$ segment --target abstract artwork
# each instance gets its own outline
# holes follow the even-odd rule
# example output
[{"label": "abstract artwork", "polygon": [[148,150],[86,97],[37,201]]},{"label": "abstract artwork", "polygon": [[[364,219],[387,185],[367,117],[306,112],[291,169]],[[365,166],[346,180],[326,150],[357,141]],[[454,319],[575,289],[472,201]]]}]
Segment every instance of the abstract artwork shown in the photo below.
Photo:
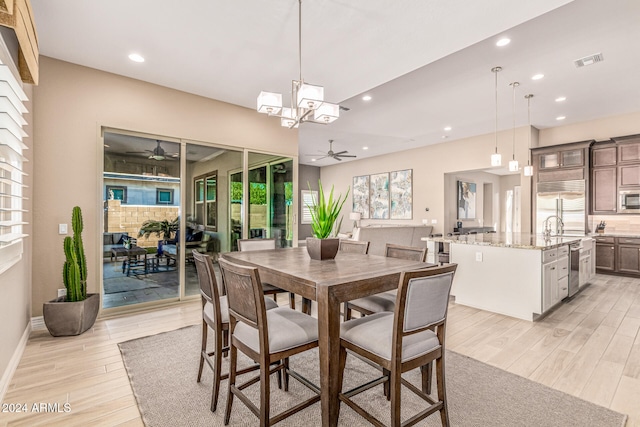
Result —
[{"label": "abstract artwork", "polygon": [[389,173],[382,173],[370,175],[370,219],[389,219]]},{"label": "abstract artwork", "polygon": [[412,169],[396,171],[390,173],[390,194],[391,208],[390,219],[412,219]]},{"label": "abstract artwork", "polygon": [[476,184],[462,181],[457,181],[457,192],[458,219],[475,219],[476,213]]},{"label": "abstract artwork", "polygon": [[364,176],[357,176],[353,177],[352,196],[353,201],[352,212],[357,212],[361,213],[361,219],[368,219],[370,214],[369,193],[369,174]]}]

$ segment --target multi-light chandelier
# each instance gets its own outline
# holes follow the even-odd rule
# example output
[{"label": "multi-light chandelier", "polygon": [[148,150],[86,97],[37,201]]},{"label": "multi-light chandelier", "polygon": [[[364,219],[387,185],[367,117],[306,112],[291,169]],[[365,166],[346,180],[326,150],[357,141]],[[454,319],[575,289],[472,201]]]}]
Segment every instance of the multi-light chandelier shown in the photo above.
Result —
[{"label": "multi-light chandelier", "polygon": [[302,122],[311,122],[325,124],[331,123],[339,117],[340,105],[324,101],[324,87],[305,83],[302,77],[302,67],[301,52],[302,40],[301,23],[302,19],[301,6],[302,0],[298,0],[299,6],[299,44],[298,48],[299,64],[299,80],[292,80],[291,104],[291,108],[282,106],[282,94],[262,91],[257,98],[257,111],[263,113],[280,118],[282,127],[297,128]]}]

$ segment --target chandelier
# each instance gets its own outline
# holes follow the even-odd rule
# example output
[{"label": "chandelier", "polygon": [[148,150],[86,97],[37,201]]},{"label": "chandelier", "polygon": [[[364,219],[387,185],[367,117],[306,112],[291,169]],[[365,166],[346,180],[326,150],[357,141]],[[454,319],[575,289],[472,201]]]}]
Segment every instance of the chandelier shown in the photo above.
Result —
[{"label": "chandelier", "polygon": [[262,91],[257,98],[257,111],[262,113],[281,118],[281,126],[290,128],[297,128],[301,122],[310,122],[324,124],[331,123],[339,117],[340,105],[324,101],[324,87],[305,83],[302,77],[302,71],[301,48],[302,44],[301,25],[302,18],[301,11],[301,6],[302,0],[298,0],[299,6],[299,29],[298,33],[299,39],[298,53],[299,59],[299,80],[292,80],[291,103],[291,107],[282,107],[282,94]]}]

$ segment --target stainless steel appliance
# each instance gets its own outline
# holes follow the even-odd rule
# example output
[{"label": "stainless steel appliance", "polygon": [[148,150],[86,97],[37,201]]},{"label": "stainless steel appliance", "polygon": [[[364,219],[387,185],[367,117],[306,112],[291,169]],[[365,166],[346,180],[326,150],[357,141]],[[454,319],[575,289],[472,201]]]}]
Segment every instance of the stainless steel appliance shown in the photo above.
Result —
[{"label": "stainless steel appliance", "polygon": [[[577,293],[580,287],[580,270],[582,262],[581,258],[582,248],[582,241],[570,244],[570,265],[569,278],[568,297],[571,297]],[[584,275],[584,271],[582,274]]]},{"label": "stainless steel appliance", "polygon": [[548,221],[551,228],[551,235],[567,234],[584,235],[586,230],[585,180],[572,180],[570,181],[542,182],[537,184],[537,192],[536,233],[543,233],[544,229],[544,221],[550,217],[556,217],[561,219],[561,221]]},{"label": "stainless steel appliance", "polygon": [[640,213],[640,188],[636,189],[631,189],[623,190],[619,191],[619,212],[630,213]]}]

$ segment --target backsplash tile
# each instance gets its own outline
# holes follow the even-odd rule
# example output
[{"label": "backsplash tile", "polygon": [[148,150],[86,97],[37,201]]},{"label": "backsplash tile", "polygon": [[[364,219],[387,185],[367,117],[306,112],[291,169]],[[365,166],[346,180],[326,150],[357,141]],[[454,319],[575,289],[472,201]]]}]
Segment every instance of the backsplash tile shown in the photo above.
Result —
[{"label": "backsplash tile", "polygon": [[640,215],[593,215],[588,217],[589,219],[589,227],[591,232],[595,232],[597,225],[602,221],[606,222],[605,233],[625,233],[640,234]]}]

